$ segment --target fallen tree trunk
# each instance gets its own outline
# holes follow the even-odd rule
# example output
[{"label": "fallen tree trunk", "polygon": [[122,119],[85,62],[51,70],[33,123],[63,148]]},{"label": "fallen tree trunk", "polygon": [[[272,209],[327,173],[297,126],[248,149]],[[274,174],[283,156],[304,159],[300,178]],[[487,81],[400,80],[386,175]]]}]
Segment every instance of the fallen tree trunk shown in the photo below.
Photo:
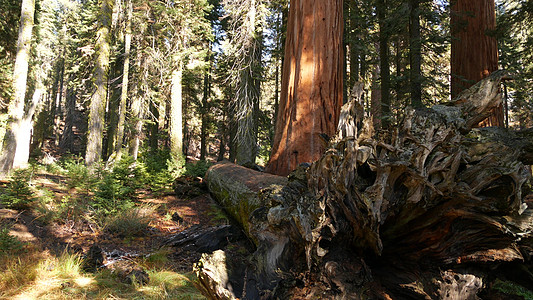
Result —
[{"label": "fallen tree trunk", "polygon": [[[242,210],[238,218],[258,248],[247,266],[242,298],[280,298],[308,296],[357,299],[369,298],[474,299],[488,290],[496,278],[507,279],[505,269],[514,264],[521,265],[519,279],[524,286],[533,286],[533,276],[529,265],[533,250],[533,211],[523,201],[531,174],[523,162],[530,163],[531,140],[526,139],[528,131],[515,133],[501,129],[471,129],[500,103],[499,84],[506,75],[500,70],[464,92],[455,101],[423,110],[406,109],[404,120],[389,132],[374,132],[371,118],[364,117],[361,98],[357,97],[343,107],[337,136],[331,139],[328,149],[320,159],[308,168],[302,166],[291,175],[285,186],[245,194],[234,188],[236,182],[244,179],[228,172],[223,176],[228,183],[211,185],[210,172],[207,180],[217,199],[221,198],[223,206],[236,208],[251,199],[252,207]],[[243,195],[232,206],[217,194]],[[259,181],[265,174],[256,174],[254,181]],[[229,170],[236,167],[223,166]]]},{"label": "fallen tree trunk", "polygon": [[222,207],[237,221],[242,225],[245,231],[250,238],[255,240],[254,236],[249,233],[249,219],[253,211],[261,207],[269,207],[268,200],[260,196],[261,190],[278,190],[287,184],[287,179],[288,178],[260,172],[227,162],[222,162],[211,167],[207,172],[205,177],[209,190],[214,196]]}]

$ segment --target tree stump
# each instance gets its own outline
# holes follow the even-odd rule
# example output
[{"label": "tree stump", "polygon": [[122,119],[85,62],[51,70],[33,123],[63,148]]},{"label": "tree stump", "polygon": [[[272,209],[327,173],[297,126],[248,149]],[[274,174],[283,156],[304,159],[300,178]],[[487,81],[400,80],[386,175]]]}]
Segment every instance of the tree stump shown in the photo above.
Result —
[{"label": "tree stump", "polygon": [[[513,269],[523,286],[533,286],[530,257],[533,253],[533,210],[523,200],[527,193],[531,172],[525,164],[531,162],[531,146],[530,131],[514,132],[504,129],[473,129],[501,100],[498,84],[507,74],[499,70],[462,93],[456,100],[427,109],[406,109],[404,119],[390,131],[374,132],[371,118],[363,116],[361,99],[355,98],[343,107],[338,134],[331,141],[323,156],[309,167],[302,166],[290,175],[287,184],[274,188],[254,189],[244,193],[240,181],[249,182],[249,176],[234,176],[228,164],[212,167],[228,170],[216,184],[208,173],[208,186],[218,200],[235,215],[257,247],[247,266],[243,295],[255,295],[259,298],[305,297],[364,299],[474,299],[488,290],[495,278],[509,279],[507,268],[515,263],[523,267]],[[253,182],[260,182],[269,174],[254,174]]]}]

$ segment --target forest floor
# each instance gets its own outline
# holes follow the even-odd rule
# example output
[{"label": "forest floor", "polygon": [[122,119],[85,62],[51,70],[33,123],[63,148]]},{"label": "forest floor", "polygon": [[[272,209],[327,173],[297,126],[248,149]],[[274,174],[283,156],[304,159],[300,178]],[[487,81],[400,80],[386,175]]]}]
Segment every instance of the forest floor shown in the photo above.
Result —
[{"label": "forest floor", "polygon": [[[67,214],[64,218],[45,222],[43,215],[31,209],[21,211],[3,208],[0,204],[0,225],[9,229],[9,235],[17,238],[22,246],[17,252],[0,254],[0,299],[205,299],[195,287],[195,276],[192,265],[198,261],[202,254],[192,250],[162,247],[165,241],[192,226],[207,228],[231,222],[214,202],[206,190],[199,188],[193,197],[177,197],[176,193],[170,191],[158,196],[148,191],[137,191],[136,206],[147,208],[148,228],[140,236],[124,237],[110,234],[87,218]],[[68,199],[81,191],[66,188],[64,177],[40,172],[33,178],[33,185],[38,188],[50,191],[55,199]],[[105,258],[103,266],[92,272],[83,271],[83,257],[90,257],[92,248],[101,249]],[[0,247],[6,248],[11,241],[6,241],[6,236],[0,235]]]}]

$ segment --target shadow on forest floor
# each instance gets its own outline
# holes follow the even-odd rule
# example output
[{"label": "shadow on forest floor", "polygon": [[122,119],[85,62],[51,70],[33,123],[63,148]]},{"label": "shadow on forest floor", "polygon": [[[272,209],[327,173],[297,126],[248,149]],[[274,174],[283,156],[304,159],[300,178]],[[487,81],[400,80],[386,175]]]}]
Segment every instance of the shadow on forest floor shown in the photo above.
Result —
[{"label": "shadow on forest floor", "polygon": [[[47,299],[51,298],[64,299],[105,299],[109,298],[126,299],[138,298],[147,299],[204,299],[194,286],[195,276],[191,269],[200,257],[201,253],[181,249],[161,247],[163,241],[192,226],[206,228],[230,222],[212,200],[207,191],[203,190],[201,194],[190,199],[185,197],[178,198],[172,193],[157,196],[148,191],[138,191],[135,206],[139,208],[147,208],[148,227],[140,235],[126,237],[111,233],[102,225],[89,218],[90,212],[81,212],[77,215],[66,213],[64,217],[51,220],[40,210],[32,205],[29,210],[19,211],[0,207],[0,226],[9,230],[9,236],[0,234],[0,298],[21,299]],[[64,185],[65,177],[44,173],[36,175],[34,182],[34,188],[55,199],[91,197],[75,189],[69,189]],[[102,265],[96,272],[87,272],[83,270],[91,248],[99,248],[104,258]]]}]

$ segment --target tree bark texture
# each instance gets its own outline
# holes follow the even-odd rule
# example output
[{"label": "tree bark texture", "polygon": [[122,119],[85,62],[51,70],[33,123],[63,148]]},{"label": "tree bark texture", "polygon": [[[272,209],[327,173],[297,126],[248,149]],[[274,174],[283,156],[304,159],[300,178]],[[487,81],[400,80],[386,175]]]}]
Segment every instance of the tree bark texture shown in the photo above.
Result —
[{"label": "tree bark texture", "polygon": [[17,51],[13,75],[13,87],[14,95],[8,106],[8,112],[9,118],[3,144],[2,155],[0,158],[0,173],[7,174],[13,169],[26,167],[29,159],[29,141],[31,133],[31,116],[27,116],[24,111],[28,71],[28,67],[30,56],[32,33],[34,22],[35,4],[35,0],[23,0],[21,6],[21,14],[17,45]]},{"label": "tree bark texture", "polygon": [[421,42],[420,9],[420,0],[410,0],[410,18],[409,37],[410,59],[410,80],[411,102],[412,107],[423,107],[422,98],[422,80],[421,65],[422,61],[421,50]]},{"label": "tree bark texture", "polygon": [[251,225],[249,219],[253,211],[258,208],[267,205],[257,194],[262,190],[267,188],[276,189],[276,187],[286,185],[287,181],[286,177],[279,176],[266,173],[262,173],[248,168],[231,163],[223,161],[210,168],[206,174],[206,180],[210,191],[229,214],[242,225],[249,237],[253,236],[247,231]]},{"label": "tree bark texture", "polygon": [[258,3],[252,1],[250,7],[250,12],[246,15],[249,20],[245,23],[253,24],[246,37],[248,39],[243,47],[243,64],[240,68],[238,76],[237,91],[237,118],[236,149],[235,158],[237,164],[250,167],[255,165],[256,158],[258,151],[257,142],[259,123],[259,106],[261,91],[261,82],[260,80],[262,72],[261,56],[262,52],[262,31],[261,27],[257,25],[255,20],[259,18],[257,8]]},{"label": "tree bark texture", "polygon": [[320,157],[324,147],[319,135],[323,133],[332,136],[334,133],[343,99],[343,46],[342,42],[343,24],[343,6],[340,0],[329,1],[313,0],[296,0],[291,2],[287,30],[282,80],[282,86],[271,158],[267,167],[268,172],[280,175],[287,175],[301,163],[314,161]]},{"label": "tree bark texture", "polygon": [[[265,298],[298,299],[306,297],[337,299],[475,299],[487,294],[497,276],[504,276],[507,269],[520,278],[522,286],[533,286],[533,279],[529,271],[533,249],[533,208],[525,202],[526,182],[532,178],[525,164],[531,160],[530,130],[518,132],[495,128],[479,129],[472,128],[502,102],[498,87],[505,73],[497,71],[461,94],[454,101],[427,109],[407,108],[407,116],[398,126],[387,132],[374,132],[371,118],[364,116],[360,93],[352,92],[352,100],[342,108],[337,132],[322,157],[310,166],[301,166],[290,175],[286,186],[264,189],[251,194],[240,193],[241,180],[249,181],[249,176],[234,177],[228,165],[216,165],[212,168],[229,170],[215,178],[223,178],[226,182],[214,181],[208,172],[208,185],[217,199],[240,199],[227,207],[246,207],[248,196],[259,208],[242,212],[238,221],[246,223],[246,232],[258,248],[248,262],[243,294],[255,292]],[[251,182],[263,182],[260,174]]]},{"label": "tree bark texture", "polygon": [[182,62],[180,61],[176,69],[172,74],[172,89],[171,93],[170,116],[170,126],[169,130],[170,138],[170,147],[171,153],[175,158],[183,156],[183,128],[182,93],[182,85],[183,69]]},{"label": "tree bark texture", "polygon": [[101,9],[99,15],[99,25],[95,50],[96,54],[96,60],[95,81],[96,91],[91,100],[89,115],[88,125],[87,146],[85,159],[88,166],[92,165],[102,159],[102,148],[105,117],[105,111],[107,99],[107,88],[108,74],[110,55],[110,33],[112,18],[113,4],[113,0],[101,0]]},{"label": "tree bark texture", "polygon": [[376,7],[377,14],[379,25],[379,51],[380,71],[381,93],[381,125],[386,128],[388,127],[391,122],[392,115],[391,114],[390,79],[389,49],[389,34],[387,15],[388,0],[378,0]]},{"label": "tree bark texture", "polygon": [[[452,99],[461,92],[498,69],[498,51],[496,38],[490,35],[490,30],[495,30],[496,25],[495,0],[455,0],[451,8],[452,39],[451,52],[451,89]],[[480,125],[483,126],[504,126],[504,120],[503,105],[494,110],[489,118]]]},{"label": "tree bark texture", "polygon": [[132,31],[131,26],[133,9],[132,4],[130,0],[127,5],[127,16],[125,38],[125,44],[123,70],[122,82],[121,95],[119,109],[119,115],[116,138],[114,144],[115,146],[114,151],[116,154],[116,159],[119,161],[122,153],[124,135],[124,131],[126,115],[126,108],[128,95],[129,81],[130,52],[131,47]]}]

